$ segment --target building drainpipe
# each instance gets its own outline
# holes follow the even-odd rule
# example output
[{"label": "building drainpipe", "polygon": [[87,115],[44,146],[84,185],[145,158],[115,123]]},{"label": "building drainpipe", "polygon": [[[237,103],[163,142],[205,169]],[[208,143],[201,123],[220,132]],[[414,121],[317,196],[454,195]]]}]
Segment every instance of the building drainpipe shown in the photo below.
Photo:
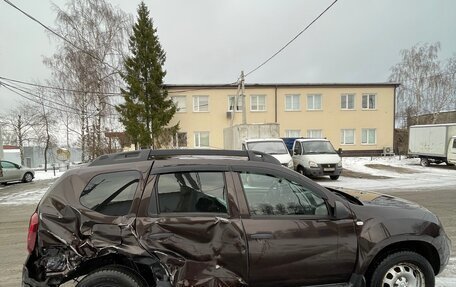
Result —
[{"label": "building drainpipe", "polygon": [[2,133],[2,129],[0,125],[0,159],[3,159],[3,146]]},{"label": "building drainpipe", "polygon": [[396,153],[399,154],[400,154],[399,150],[399,146],[396,146],[396,134],[395,130],[396,112],[396,93],[397,85],[394,85],[394,93],[393,98],[394,96],[393,104],[394,102],[393,115],[393,151],[396,150]]},{"label": "building drainpipe", "polygon": [[277,96],[277,85],[275,85],[275,123],[278,123],[278,114],[277,99],[278,101]]}]

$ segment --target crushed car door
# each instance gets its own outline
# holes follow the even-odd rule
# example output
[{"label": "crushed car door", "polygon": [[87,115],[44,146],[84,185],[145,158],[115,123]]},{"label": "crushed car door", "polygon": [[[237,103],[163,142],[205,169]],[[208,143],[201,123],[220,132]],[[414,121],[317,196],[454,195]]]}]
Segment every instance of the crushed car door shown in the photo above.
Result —
[{"label": "crushed car door", "polygon": [[[356,254],[356,236],[352,219],[342,220],[336,220],[330,216],[329,206],[323,194],[304,182],[300,182],[299,177],[289,177],[287,173],[281,173],[270,174],[271,171],[255,172],[239,171],[237,179],[238,190],[243,190],[245,195],[239,195],[239,204],[248,208],[248,216],[242,215],[242,220],[248,241],[249,251],[249,284],[253,286],[275,286],[279,284],[289,286],[314,285],[347,282],[355,266]],[[246,199],[245,204],[241,203],[241,197]]]},{"label": "crushed car door", "polygon": [[247,273],[247,252],[245,236],[240,220],[234,195],[231,173],[226,173],[224,168],[209,171],[205,170],[200,170],[196,167],[180,167],[174,171],[169,169],[163,173],[155,170],[152,183],[153,189],[145,192],[140,208],[137,223],[137,229],[141,244],[152,254],[156,255],[167,269],[172,286],[244,286]]}]

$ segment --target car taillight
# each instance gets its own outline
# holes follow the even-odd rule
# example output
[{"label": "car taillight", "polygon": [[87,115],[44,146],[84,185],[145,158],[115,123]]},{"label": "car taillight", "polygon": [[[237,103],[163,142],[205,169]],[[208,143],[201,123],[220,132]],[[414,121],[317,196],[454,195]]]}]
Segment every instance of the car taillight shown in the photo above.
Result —
[{"label": "car taillight", "polygon": [[39,220],[38,214],[36,211],[31,217],[30,219],[29,226],[27,242],[27,249],[29,253],[33,253],[32,252],[34,249],[37,237],[37,235]]}]

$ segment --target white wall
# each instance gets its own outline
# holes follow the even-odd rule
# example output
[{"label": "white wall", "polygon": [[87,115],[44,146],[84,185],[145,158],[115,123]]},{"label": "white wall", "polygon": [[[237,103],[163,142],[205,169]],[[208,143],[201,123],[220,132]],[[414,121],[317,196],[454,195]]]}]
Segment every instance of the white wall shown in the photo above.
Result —
[{"label": "white wall", "polygon": [[20,165],[21,164],[20,151],[19,149],[7,149],[9,150],[4,150],[4,153],[3,160],[9,161]]}]

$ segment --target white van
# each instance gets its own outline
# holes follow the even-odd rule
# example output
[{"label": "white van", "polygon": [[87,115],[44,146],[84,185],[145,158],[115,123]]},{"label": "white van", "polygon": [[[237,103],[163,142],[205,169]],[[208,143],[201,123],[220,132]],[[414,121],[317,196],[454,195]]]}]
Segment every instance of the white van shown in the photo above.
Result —
[{"label": "white van", "polygon": [[253,150],[258,151],[269,154],[279,160],[282,165],[291,169],[293,169],[293,161],[291,157],[283,140],[281,139],[247,139],[242,142],[242,150]]},{"label": "white van", "polygon": [[294,169],[305,176],[320,176],[329,175],[332,180],[337,180],[342,172],[342,162],[341,158],[334,148],[329,140],[325,139],[306,139],[296,139],[293,145],[293,157]]}]

